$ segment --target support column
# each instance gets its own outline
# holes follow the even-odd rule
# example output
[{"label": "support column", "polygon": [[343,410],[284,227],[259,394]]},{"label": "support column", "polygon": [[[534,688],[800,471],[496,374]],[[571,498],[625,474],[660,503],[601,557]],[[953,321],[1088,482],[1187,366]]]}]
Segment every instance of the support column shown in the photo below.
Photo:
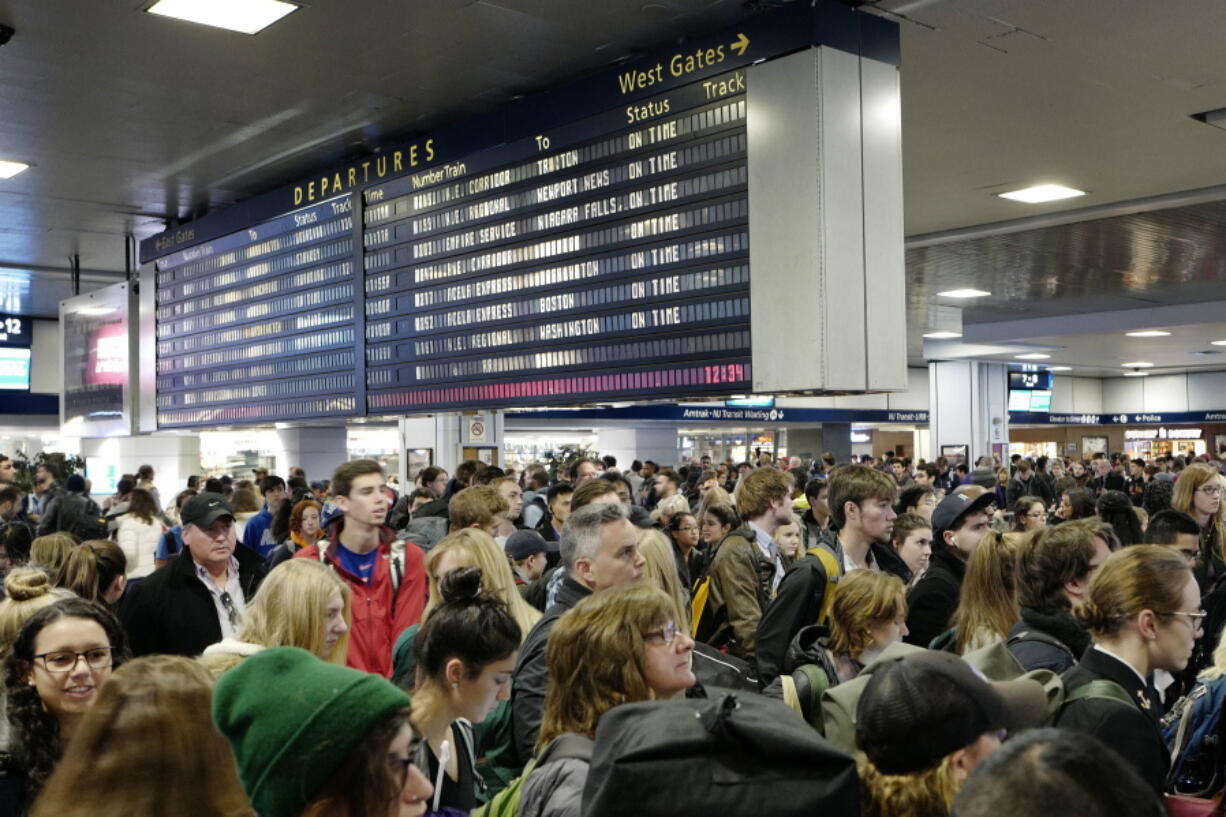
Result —
[{"label": "support column", "polygon": [[796,456],[807,462],[820,457],[823,451],[822,444],[822,428],[787,428],[787,452],[789,456]]},{"label": "support column", "polygon": [[825,452],[833,453],[836,462],[841,464],[850,461],[852,448],[851,437],[851,423],[840,423],[824,422],[821,426],[820,452],[818,456]]},{"label": "support column", "polygon": [[116,482],[125,473],[134,474],[141,465],[150,464],[155,470],[154,484],[164,505],[171,503],[175,495],[185,487],[188,476],[202,472],[199,439],[196,435],[174,435],[168,434],[127,437],[93,438],[82,439],[80,443],[81,456],[85,458],[87,475],[91,482],[91,490],[94,495],[104,496],[114,492]]},{"label": "support column", "polygon": [[1008,444],[1007,364],[959,360],[930,363],[930,424],[931,454],[934,459],[942,455],[942,446],[968,445],[968,464],[973,468],[979,457],[993,454],[992,445]]},{"label": "support column", "polygon": [[503,447],[505,417],[500,411],[475,414],[447,413],[434,415],[400,417],[399,425],[402,456],[400,480],[402,485],[410,485],[407,475],[408,452],[412,449],[426,449],[430,451],[431,463],[453,475],[457,466],[466,459],[466,450],[479,456],[487,451],[492,461],[500,467],[504,466]]},{"label": "support column", "polygon": [[598,428],[597,448],[600,455],[611,454],[617,458],[619,470],[626,471],[634,460],[644,461],[651,460],[663,467],[675,467],[678,463],[678,435],[675,428]]},{"label": "support column", "polygon": [[276,455],[276,473],[285,478],[293,466],[304,468],[308,481],[330,479],[335,468],[349,459],[347,444],[347,432],[344,426],[305,426],[277,430],[280,447]]}]

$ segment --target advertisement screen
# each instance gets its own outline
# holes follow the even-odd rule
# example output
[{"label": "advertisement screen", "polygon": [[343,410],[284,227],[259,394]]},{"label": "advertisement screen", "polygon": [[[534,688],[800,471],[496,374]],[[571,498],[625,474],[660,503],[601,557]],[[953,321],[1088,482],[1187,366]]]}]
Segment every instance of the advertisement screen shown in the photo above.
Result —
[{"label": "advertisement screen", "polygon": [[0,348],[0,390],[28,391],[30,387],[30,348]]}]

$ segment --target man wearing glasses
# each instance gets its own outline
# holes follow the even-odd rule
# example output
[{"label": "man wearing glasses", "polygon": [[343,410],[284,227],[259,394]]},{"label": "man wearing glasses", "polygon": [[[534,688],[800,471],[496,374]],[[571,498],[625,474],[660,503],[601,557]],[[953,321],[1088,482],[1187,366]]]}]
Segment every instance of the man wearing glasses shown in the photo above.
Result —
[{"label": "man wearing glasses", "polygon": [[204,648],[225,638],[237,636],[242,628],[245,609],[266,573],[262,560],[253,551],[236,547],[233,509],[220,494],[205,492],[189,499],[181,510],[182,536],[185,547],[166,564],[142,581],[131,583],[119,614],[129,637],[134,656],[157,653],[192,656],[201,654]]}]

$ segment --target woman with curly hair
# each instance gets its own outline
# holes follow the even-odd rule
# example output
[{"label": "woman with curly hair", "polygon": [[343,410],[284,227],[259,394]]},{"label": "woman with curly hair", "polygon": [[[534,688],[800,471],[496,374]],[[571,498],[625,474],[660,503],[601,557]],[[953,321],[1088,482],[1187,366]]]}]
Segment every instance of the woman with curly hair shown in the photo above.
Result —
[{"label": "woman with curly hair", "polygon": [[25,622],[4,661],[4,678],[12,740],[0,783],[0,813],[25,814],[58,763],[64,747],[113,671],[129,658],[126,636],[114,615],[100,605],[81,599],[66,599],[38,611]]},{"label": "woman with curly hair", "polygon": [[[206,670],[186,657],[157,655],[137,658],[115,671],[83,718],[60,764],[56,767],[33,808],[33,817],[124,817],[148,814],[190,814],[196,817],[247,817],[254,814],[236,773],[233,754],[228,743],[214,727],[210,715],[213,682]],[[106,797],[83,797],[81,792],[106,792]]]},{"label": "woman with curly hair", "polygon": [[582,743],[582,738],[593,739],[600,717],[618,704],[683,696],[696,679],[689,665],[694,644],[683,624],[675,602],[661,590],[643,582],[589,595],[558,620],[551,631],[547,649],[549,680],[537,746],[538,758],[547,755],[552,762],[540,762],[522,784],[520,806],[520,817],[570,817],[581,813],[581,798],[589,764],[582,756],[558,756],[554,742]]}]

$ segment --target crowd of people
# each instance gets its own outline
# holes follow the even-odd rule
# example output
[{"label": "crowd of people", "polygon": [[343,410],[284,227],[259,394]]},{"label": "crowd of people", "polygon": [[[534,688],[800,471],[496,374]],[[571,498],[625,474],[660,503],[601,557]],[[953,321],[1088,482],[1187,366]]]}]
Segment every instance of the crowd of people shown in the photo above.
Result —
[{"label": "crowd of people", "polygon": [[450,472],[430,465],[398,492],[375,460],[353,460],[311,483],[304,472],[192,478],[163,504],[149,466],[120,480],[115,494],[97,504],[83,478],[42,467],[29,497],[13,487],[12,462],[0,457],[0,560],[6,597],[0,604],[6,718],[0,720],[0,815],[151,814],[298,816],[521,814],[530,817],[628,813],[663,797],[683,814],[708,801],[693,788],[719,786],[727,812],[892,815],[1046,814],[1058,805],[1081,814],[1156,815],[1169,805],[1220,812],[1226,762],[1219,751],[1226,699],[1226,507],[1226,463],[1206,458],[1035,460],[915,463],[893,455],[844,463],[826,457],[717,464],[706,456],[671,467],[637,461],[623,471],[611,455],[513,471],[468,460]]}]

